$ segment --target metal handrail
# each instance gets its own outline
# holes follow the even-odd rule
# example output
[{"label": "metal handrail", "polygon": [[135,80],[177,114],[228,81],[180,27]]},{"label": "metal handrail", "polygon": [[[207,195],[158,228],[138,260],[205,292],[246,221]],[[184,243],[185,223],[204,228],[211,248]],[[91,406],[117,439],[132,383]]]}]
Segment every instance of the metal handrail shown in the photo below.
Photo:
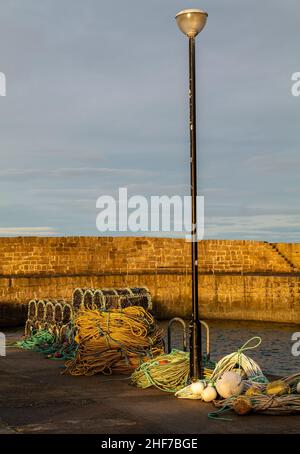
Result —
[{"label": "metal handrail", "polygon": [[[170,353],[172,349],[172,325],[176,322],[180,323],[182,325],[183,331],[183,351],[187,352],[187,333],[186,324],[185,320],[179,317],[174,317],[169,321],[167,335],[168,333],[168,353]],[[205,327],[206,331],[206,357],[208,361],[210,358],[210,331],[209,327],[207,323],[201,320],[200,323]]]},{"label": "metal handrail", "polygon": [[205,327],[206,331],[206,357],[208,361],[210,358],[210,331],[209,326],[205,321],[201,320],[200,319],[200,323]]},{"label": "metal handrail", "polygon": [[172,342],[171,329],[174,322],[177,322],[181,324],[183,329],[183,351],[186,352],[187,350],[187,335],[186,324],[184,320],[182,318],[178,317],[175,317],[171,319],[168,324],[168,353],[170,353],[172,349],[171,346]]}]

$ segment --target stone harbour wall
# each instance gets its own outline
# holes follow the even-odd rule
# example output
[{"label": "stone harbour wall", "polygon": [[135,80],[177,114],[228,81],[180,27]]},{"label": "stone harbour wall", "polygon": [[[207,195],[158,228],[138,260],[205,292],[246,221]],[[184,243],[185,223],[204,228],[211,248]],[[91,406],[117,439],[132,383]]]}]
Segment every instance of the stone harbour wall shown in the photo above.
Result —
[{"label": "stone harbour wall", "polygon": [[[157,318],[170,318],[174,316],[190,317],[191,297],[191,269],[190,243],[180,239],[132,237],[19,237],[15,238],[0,238],[0,325],[5,326],[21,324],[24,320],[28,301],[33,298],[56,298],[63,297],[70,300],[74,287],[97,287],[148,286],[153,296],[154,311]],[[199,243],[199,280],[200,290],[199,301],[202,318],[209,319],[231,319],[273,321],[279,322],[300,323],[300,244],[276,243],[242,240],[204,240]]]}]

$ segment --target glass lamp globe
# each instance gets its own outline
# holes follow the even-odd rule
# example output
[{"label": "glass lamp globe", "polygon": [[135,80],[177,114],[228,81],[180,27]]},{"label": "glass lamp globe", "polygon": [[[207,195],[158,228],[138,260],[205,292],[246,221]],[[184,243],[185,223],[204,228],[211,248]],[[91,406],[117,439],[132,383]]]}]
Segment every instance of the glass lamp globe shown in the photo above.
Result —
[{"label": "glass lamp globe", "polygon": [[196,37],[202,30],[205,26],[208,14],[202,10],[196,9],[186,9],[177,13],[176,18],[177,24],[180,30],[186,35],[190,38]]}]

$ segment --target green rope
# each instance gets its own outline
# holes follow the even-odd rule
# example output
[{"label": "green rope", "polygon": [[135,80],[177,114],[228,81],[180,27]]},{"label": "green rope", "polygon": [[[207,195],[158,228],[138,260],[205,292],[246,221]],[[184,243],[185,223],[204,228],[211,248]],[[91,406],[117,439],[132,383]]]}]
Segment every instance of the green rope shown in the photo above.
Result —
[{"label": "green rope", "polygon": [[220,409],[213,412],[208,413],[208,419],[216,420],[231,421],[233,420],[230,418],[225,418],[218,415],[220,415],[225,413],[231,410],[228,406],[225,405]]},{"label": "green rope", "polygon": [[[246,341],[237,351],[238,359],[238,363],[239,371],[241,368],[241,355],[242,355],[244,351],[249,350],[255,349],[261,344],[262,340],[260,337],[256,336],[255,336]],[[254,340],[258,340],[258,341],[255,345],[249,346],[248,345]]]},{"label": "green rope", "polygon": [[[248,377],[248,379],[254,382],[261,383],[267,383],[268,381],[260,369],[258,365],[244,354],[245,351],[255,349],[261,344],[262,340],[259,336],[254,336],[246,342],[235,352],[222,358],[217,364],[213,372],[212,376],[211,383],[215,383],[221,373],[226,371],[230,362],[232,367],[234,361],[240,372],[242,368],[243,361],[250,361],[251,367],[254,366],[253,375]],[[256,343],[251,345],[252,341],[256,341]]]},{"label": "green rope", "polygon": [[31,351],[42,353],[50,359],[59,360],[63,360],[72,359],[75,355],[77,347],[75,343],[71,341],[70,336],[70,332],[67,336],[67,341],[63,343],[57,342],[56,336],[49,332],[44,330],[40,330],[24,340],[18,341],[15,345],[20,348]]},{"label": "green rope", "polygon": [[[161,355],[140,365],[132,375],[132,384],[142,388],[153,386],[162,391],[170,393],[174,393],[180,389],[186,387],[190,381],[189,374],[189,353],[173,349],[170,353]],[[203,357],[203,364],[208,367],[212,366],[212,370],[215,365],[212,361],[207,360],[207,357]],[[177,375],[179,366],[182,367],[183,362],[185,365],[182,374]],[[166,369],[162,368],[161,360],[169,360],[169,364],[165,364]],[[169,386],[167,385],[172,382],[173,386]]]},{"label": "green rope", "polygon": [[[242,353],[243,351],[255,349],[260,345],[262,341],[261,337],[257,336],[254,336],[244,343],[237,351]],[[247,347],[247,345],[251,343],[254,339],[255,341],[257,338],[258,342],[254,345],[250,346]]]},{"label": "green rope", "polygon": [[16,346],[20,348],[37,352],[44,352],[49,346],[53,346],[56,340],[54,335],[48,332],[48,331],[41,330],[39,331],[24,340],[16,342]]},{"label": "green rope", "polygon": [[253,376],[248,379],[249,380],[252,382],[257,383],[265,384],[269,383],[269,380],[263,375],[255,375],[257,376]]}]

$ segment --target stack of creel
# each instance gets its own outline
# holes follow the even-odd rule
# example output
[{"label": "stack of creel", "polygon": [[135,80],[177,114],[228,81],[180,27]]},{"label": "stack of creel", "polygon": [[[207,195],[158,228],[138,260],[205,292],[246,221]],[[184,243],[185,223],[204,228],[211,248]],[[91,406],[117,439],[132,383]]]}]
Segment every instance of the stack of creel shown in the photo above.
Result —
[{"label": "stack of creel", "polygon": [[81,307],[92,309],[104,310],[121,309],[132,306],[140,306],[147,310],[152,310],[152,304],[151,295],[149,289],[145,287],[129,287],[127,288],[76,288],[73,293],[73,299],[72,299],[74,311],[77,312]]},{"label": "stack of creel", "polygon": [[103,311],[81,307],[75,318],[76,335],[75,340],[78,344],[75,358],[66,363],[66,372],[74,375],[115,374],[129,374],[141,364],[149,359],[164,353],[163,331],[159,328],[151,314],[142,307],[136,306],[130,306],[123,309],[112,309],[108,311]]},{"label": "stack of creel", "polygon": [[70,335],[70,330],[72,330],[73,314],[73,310],[72,305],[65,300],[58,300],[48,299],[46,300],[30,300],[28,307],[28,314],[25,326],[25,338],[29,337],[40,331],[45,331],[54,335],[57,340],[64,342],[67,334]]},{"label": "stack of creel", "polygon": [[76,288],[73,293],[72,304],[64,299],[46,299],[40,300],[34,299],[29,302],[27,319],[25,327],[25,337],[29,337],[34,334],[40,331],[46,331],[52,334],[59,340],[64,341],[67,333],[70,338],[70,333],[73,329],[74,315],[82,308],[96,309],[101,311],[115,309],[122,309],[133,306],[139,306],[149,310],[153,307],[149,290],[145,287],[137,287],[133,288],[110,288],[106,289],[84,288]]}]

